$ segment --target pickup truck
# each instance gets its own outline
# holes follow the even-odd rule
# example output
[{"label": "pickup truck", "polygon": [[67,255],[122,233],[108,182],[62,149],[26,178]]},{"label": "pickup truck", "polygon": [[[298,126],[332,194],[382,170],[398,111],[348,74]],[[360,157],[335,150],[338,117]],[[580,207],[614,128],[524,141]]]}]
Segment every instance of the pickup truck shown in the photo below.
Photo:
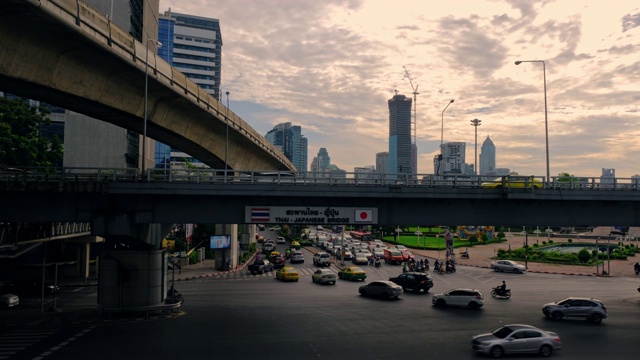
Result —
[{"label": "pickup truck", "polygon": [[329,266],[331,265],[330,260],[331,259],[329,254],[325,252],[317,252],[313,257],[313,261],[314,265],[319,266]]},{"label": "pickup truck", "polygon": [[274,267],[272,263],[269,260],[264,259],[258,260],[257,260],[247,268],[251,274],[263,274],[268,271],[273,271]]}]

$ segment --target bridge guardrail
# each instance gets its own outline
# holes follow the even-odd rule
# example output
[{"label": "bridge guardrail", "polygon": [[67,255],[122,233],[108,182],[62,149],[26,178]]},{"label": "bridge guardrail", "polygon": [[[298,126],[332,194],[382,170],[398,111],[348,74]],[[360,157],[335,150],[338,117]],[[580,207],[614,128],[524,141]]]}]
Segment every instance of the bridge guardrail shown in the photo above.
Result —
[{"label": "bridge guardrail", "polygon": [[[61,168],[15,167],[13,168],[0,168],[0,184],[4,184],[4,190],[17,190],[26,189],[28,183],[30,189],[38,189],[37,184],[49,184],[45,190],[51,190],[51,184],[56,184],[60,190],[66,189],[67,185],[84,183],[99,184],[114,182],[185,183],[203,184],[207,183],[226,184],[260,184],[313,186],[319,185],[371,187],[387,186],[393,188],[411,187],[462,188],[505,187],[504,192],[519,188],[529,191],[538,190],[583,190],[587,191],[640,190],[640,178],[622,178],[574,177],[567,181],[567,177],[552,177],[550,182],[546,184],[544,176],[511,177],[447,175],[421,174],[355,173],[336,174],[319,172],[309,172],[299,176],[287,171],[276,172],[272,171],[227,171],[220,169],[148,169],[142,177],[136,168]],[[96,187],[88,187],[87,190],[98,191]]]}]

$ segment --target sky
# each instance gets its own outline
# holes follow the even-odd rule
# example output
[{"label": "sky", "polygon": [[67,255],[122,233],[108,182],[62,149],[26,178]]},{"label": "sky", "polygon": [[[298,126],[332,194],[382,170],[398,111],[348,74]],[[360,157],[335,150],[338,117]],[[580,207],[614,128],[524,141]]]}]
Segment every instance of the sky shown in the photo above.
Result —
[{"label": "sky", "polygon": [[[617,177],[630,177],[640,173],[640,125],[640,5],[630,0],[605,0],[511,1],[499,0],[400,0],[160,0],[160,9],[219,19],[222,33],[222,93],[229,91],[229,108],[263,135],[277,124],[287,122],[302,126],[302,132],[308,139],[308,165],[322,146],[327,149],[333,164],[351,173],[355,167],[375,165],[375,153],[388,151],[388,101],[397,92],[412,98],[417,87],[416,130],[419,174],[433,174],[433,157],[438,154],[441,142],[467,142],[465,163],[474,164],[475,130],[470,120],[482,120],[477,130],[477,153],[488,135],[496,146],[496,166],[525,175],[546,176],[545,116],[545,88],[546,83],[550,176],[566,172],[576,176],[599,177],[603,168],[615,169]],[[513,63],[517,60],[544,60],[540,62]]]}]

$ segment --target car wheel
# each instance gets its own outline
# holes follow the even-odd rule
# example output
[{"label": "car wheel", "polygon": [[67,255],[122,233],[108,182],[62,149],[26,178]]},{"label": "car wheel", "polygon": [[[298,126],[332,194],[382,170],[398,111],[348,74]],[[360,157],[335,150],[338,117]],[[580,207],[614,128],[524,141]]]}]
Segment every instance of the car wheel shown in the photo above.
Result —
[{"label": "car wheel", "polygon": [[477,310],[479,307],[478,303],[474,302],[470,302],[468,305],[468,308],[473,310]]},{"label": "car wheel", "polygon": [[446,304],[445,300],[441,299],[438,299],[435,304],[435,305],[439,307],[443,307],[447,305]]},{"label": "car wheel", "polygon": [[494,346],[490,351],[490,355],[494,358],[500,358],[504,354],[504,350],[499,346]]},{"label": "car wheel", "polygon": [[552,312],[552,316],[551,314],[552,319],[558,321],[562,319],[563,318],[563,314],[561,312],[557,311],[553,313]]},{"label": "car wheel", "polygon": [[522,272],[517,268],[512,271],[516,274],[520,274]]},{"label": "car wheel", "polygon": [[499,269],[496,267],[495,267],[492,269],[496,272],[499,272]]},{"label": "car wheel", "polygon": [[591,321],[597,324],[601,323],[602,321],[602,315],[598,314],[593,314],[591,317]]},{"label": "car wheel", "polygon": [[383,294],[383,298],[387,300],[389,300],[390,296],[387,292],[384,292]]},{"label": "car wheel", "polygon": [[553,350],[552,350],[551,346],[547,345],[543,345],[540,349],[539,354],[543,357],[549,357],[552,353]]},{"label": "car wheel", "polygon": [[360,290],[359,292],[361,296],[365,296],[366,298],[367,294],[365,290]]},{"label": "car wheel", "polygon": [[264,274],[265,272],[264,268],[263,270],[262,268],[260,271],[260,274]]}]

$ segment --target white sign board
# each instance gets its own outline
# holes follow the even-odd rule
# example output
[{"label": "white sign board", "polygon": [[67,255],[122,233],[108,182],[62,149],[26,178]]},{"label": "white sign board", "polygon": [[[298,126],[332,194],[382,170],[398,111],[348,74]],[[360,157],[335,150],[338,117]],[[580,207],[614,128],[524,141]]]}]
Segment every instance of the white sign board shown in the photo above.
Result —
[{"label": "white sign board", "polygon": [[260,224],[264,223],[273,224],[326,224],[330,225],[334,224],[338,225],[345,224],[361,225],[366,224],[377,224],[378,218],[378,208],[372,208],[332,207],[297,207],[275,206],[247,206],[245,209],[245,223],[253,223]]}]

